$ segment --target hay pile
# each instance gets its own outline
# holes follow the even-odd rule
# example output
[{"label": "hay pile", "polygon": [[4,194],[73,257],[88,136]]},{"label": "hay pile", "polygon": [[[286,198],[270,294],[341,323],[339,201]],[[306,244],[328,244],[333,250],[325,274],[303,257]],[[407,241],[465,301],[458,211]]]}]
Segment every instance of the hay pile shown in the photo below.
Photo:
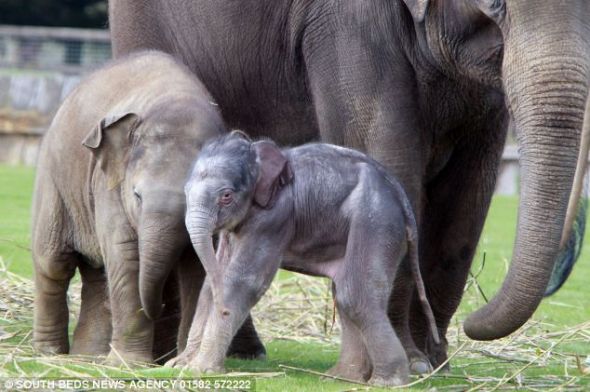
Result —
[{"label": "hay pile", "polygon": [[[435,373],[424,379],[417,380],[421,388],[434,388],[441,391],[528,389],[533,390],[585,390],[580,384],[582,379],[590,376],[590,364],[585,356],[575,352],[580,345],[587,348],[590,341],[590,321],[564,330],[533,320],[508,338],[490,342],[478,342],[470,340],[463,334],[459,321],[455,319],[447,335],[453,370],[450,374]],[[98,376],[113,377],[114,373],[121,377],[146,376],[145,370],[141,373],[131,369],[121,369],[98,364],[88,365],[88,359],[70,356],[38,357],[30,346],[32,319],[33,282],[8,272],[0,259],[0,377],[31,376],[41,376],[38,371],[29,369],[26,364],[34,359],[46,369],[43,374],[55,374],[73,377]],[[329,280],[298,275],[285,275],[276,280],[253,312],[256,325],[264,340],[285,339],[303,342],[317,342],[334,345],[339,342],[339,326],[335,316]],[[68,295],[73,320],[79,308],[79,283],[74,283]],[[475,277],[469,284],[467,296],[481,297]],[[289,372],[314,372],[304,369],[280,366]],[[499,369],[503,377],[490,377],[490,373],[497,374]]]}]

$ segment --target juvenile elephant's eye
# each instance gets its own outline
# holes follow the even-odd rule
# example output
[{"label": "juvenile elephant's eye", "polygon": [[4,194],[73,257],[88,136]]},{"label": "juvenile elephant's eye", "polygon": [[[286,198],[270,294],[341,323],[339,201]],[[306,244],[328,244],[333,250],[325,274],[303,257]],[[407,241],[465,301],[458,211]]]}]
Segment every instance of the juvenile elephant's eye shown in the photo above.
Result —
[{"label": "juvenile elephant's eye", "polygon": [[222,205],[226,206],[230,204],[233,200],[233,192],[230,190],[224,190],[221,194],[220,196],[219,203]]}]

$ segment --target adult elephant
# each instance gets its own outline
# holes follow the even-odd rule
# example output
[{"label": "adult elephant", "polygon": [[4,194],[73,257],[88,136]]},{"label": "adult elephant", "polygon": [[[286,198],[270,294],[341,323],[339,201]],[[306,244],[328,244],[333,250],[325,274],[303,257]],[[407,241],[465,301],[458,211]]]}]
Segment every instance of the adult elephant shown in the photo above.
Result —
[{"label": "adult elephant", "polygon": [[[522,169],[518,227],[511,267],[500,291],[490,302],[467,319],[464,330],[474,339],[494,339],[510,334],[530,318],[542,298],[558,254],[578,156],[590,69],[589,27],[590,7],[588,1],[432,0],[314,1],[293,0],[195,1],[170,0],[133,2],[117,0],[110,1],[110,22],[115,56],[144,48],[160,49],[181,58],[206,84],[230,126],[242,129],[255,136],[268,135],[284,144],[299,144],[319,137],[323,140],[363,150],[382,163],[403,182],[420,220],[422,272],[442,337],[458,306],[494,188],[508,121],[512,119],[517,129]],[[409,278],[400,273],[392,300],[392,320],[411,358],[420,361],[424,352],[435,366],[446,359],[446,342],[436,346],[429,338]],[[354,354],[356,347],[343,347],[342,355]]]}]

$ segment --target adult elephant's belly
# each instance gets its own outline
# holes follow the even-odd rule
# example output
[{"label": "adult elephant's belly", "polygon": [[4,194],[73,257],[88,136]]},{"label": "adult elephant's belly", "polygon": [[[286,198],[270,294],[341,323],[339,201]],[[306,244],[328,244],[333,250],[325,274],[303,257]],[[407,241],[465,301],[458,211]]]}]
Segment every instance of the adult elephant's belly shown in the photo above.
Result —
[{"label": "adult elephant's belly", "polygon": [[[268,97],[248,97],[247,91],[243,91],[245,96],[239,100],[242,104],[226,100],[221,95],[218,101],[226,124],[232,129],[239,129],[244,131],[254,138],[263,137],[269,137],[282,145],[287,145],[291,146],[319,140],[319,129],[317,123],[315,106],[304,97],[284,97],[272,99]],[[212,90],[212,95],[217,99],[216,94]]]},{"label": "adult elephant's belly", "polygon": [[231,129],[238,129],[246,132],[253,137],[269,137],[282,145],[297,145],[319,140],[319,128],[317,118],[317,110],[303,80],[296,78],[289,80],[273,75],[270,69],[264,78],[253,71],[248,69],[235,70],[233,66],[221,67],[223,71],[210,69],[197,62],[190,66],[205,85],[219,106],[226,125]]}]

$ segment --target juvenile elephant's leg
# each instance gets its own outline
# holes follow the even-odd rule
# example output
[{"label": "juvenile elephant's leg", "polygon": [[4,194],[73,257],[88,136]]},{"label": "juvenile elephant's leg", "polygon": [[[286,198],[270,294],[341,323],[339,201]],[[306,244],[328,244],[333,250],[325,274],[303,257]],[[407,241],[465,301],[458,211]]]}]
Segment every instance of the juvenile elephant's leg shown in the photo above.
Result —
[{"label": "juvenile elephant's leg", "polygon": [[[337,364],[327,371],[328,374],[352,380],[363,381],[368,381],[372,371],[370,358],[361,334],[359,329],[347,315],[344,309],[338,308],[338,314],[342,329],[340,354]],[[333,285],[333,294],[336,298],[336,291]]]},{"label": "juvenile elephant's leg", "polygon": [[119,240],[109,248],[106,263],[108,276],[109,292],[113,324],[113,331],[111,345],[111,351],[108,357],[109,362],[116,364],[129,361],[153,362],[152,350],[153,342],[153,321],[148,319],[142,309],[139,294],[139,266],[138,245],[129,227],[127,240]]},{"label": "juvenile elephant's leg", "polygon": [[[420,242],[422,271],[430,303],[434,313],[441,338],[441,345],[436,345],[432,340],[420,303],[415,295],[411,310],[411,327],[414,338],[420,348],[426,351],[433,366],[437,367],[447,359],[447,345],[445,337],[449,323],[461,300],[469,271],[495,186],[496,172],[501,156],[505,133],[498,130],[487,130],[474,134],[475,130],[469,129],[471,137],[456,147],[449,162],[439,175],[427,185],[428,202],[425,210]],[[489,124],[498,124],[497,120],[482,121]]]},{"label": "juvenile elephant's leg", "polygon": [[154,339],[152,351],[155,363],[162,364],[168,360],[176,356],[177,352],[177,347],[179,326],[181,319],[181,304],[179,283],[175,274],[171,274],[168,278],[164,287],[163,296],[163,303],[164,305],[161,316],[154,322]]},{"label": "juvenile elephant's leg", "polygon": [[96,269],[81,261],[79,268],[82,280],[81,306],[78,322],[74,332],[71,354],[90,355],[107,355],[109,351],[109,344],[111,340],[112,328],[110,308],[108,294],[108,289],[105,272],[103,268]]},{"label": "juvenile elephant's leg", "polygon": [[177,277],[180,289],[181,311],[181,319],[178,334],[178,352],[182,353],[187,345],[187,341],[195,315],[199,298],[199,293],[201,292],[205,278],[205,272],[202,266],[192,248],[185,250],[174,272]]},{"label": "juvenile elephant's leg", "polygon": [[75,268],[78,262],[78,256],[74,253],[62,253],[51,255],[44,255],[34,250],[35,266],[35,291],[33,337],[33,345],[37,350],[50,354],[64,354],[69,352],[68,328],[69,316],[67,301],[67,291],[69,283],[75,272]]}]

